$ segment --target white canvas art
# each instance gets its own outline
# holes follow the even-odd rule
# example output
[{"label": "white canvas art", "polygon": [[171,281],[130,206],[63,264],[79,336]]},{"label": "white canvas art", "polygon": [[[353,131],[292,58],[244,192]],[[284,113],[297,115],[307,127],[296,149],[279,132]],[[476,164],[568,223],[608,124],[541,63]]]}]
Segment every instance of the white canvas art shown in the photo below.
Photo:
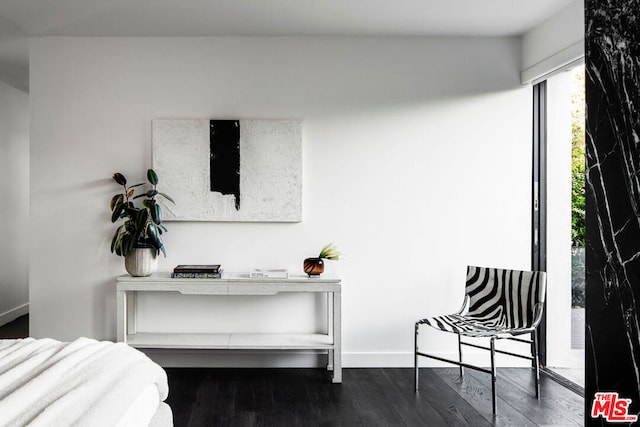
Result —
[{"label": "white canvas art", "polygon": [[159,190],[168,194],[175,200],[175,205],[165,206],[165,220],[184,221],[243,221],[266,222],[301,222],[302,174],[302,140],[301,121],[259,120],[195,120],[159,119],[152,121],[152,165],[160,177]]}]

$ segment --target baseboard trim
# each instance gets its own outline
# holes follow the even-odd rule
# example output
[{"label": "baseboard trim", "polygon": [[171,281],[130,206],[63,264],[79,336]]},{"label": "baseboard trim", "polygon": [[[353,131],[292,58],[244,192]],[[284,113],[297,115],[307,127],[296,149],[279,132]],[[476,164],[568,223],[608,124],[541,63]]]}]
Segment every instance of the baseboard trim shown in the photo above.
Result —
[{"label": "baseboard trim", "polygon": [[24,315],[29,313],[29,303],[26,303],[13,309],[12,309],[0,314],[0,327]]}]

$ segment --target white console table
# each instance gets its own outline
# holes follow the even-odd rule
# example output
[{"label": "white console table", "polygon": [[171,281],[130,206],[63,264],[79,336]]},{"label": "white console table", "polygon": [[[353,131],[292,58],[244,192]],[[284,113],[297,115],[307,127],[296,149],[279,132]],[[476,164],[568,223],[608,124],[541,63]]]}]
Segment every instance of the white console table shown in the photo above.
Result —
[{"label": "white console table", "polygon": [[[333,383],[342,383],[341,342],[341,280],[334,278],[295,276],[284,279],[261,279],[249,278],[247,274],[225,274],[219,279],[185,279],[171,278],[169,273],[161,273],[146,277],[134,277],[127,275],[117,277],[117,340],[138,348],[174,349],[283,350],[326,350],[328,355],[327,369],[333,371]],[[136,326],[136,295],[142,292],[176,292],[187,295],[250,295],[265,296],[288,292],[327,293],[327,333],[301,334],[171,333],[138,333]]]}]

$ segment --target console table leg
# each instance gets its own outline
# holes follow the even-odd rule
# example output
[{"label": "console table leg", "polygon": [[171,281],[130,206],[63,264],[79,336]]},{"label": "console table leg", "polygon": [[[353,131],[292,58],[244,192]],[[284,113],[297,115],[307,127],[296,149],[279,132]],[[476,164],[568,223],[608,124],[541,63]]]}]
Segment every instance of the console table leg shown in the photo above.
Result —
[{"label": "console table leg", "polygon": [[125,342],[125,336],[127,327],[126,296],[126,292],[122,291],[117,291],[116,305],[117,311],[116,318],[117,316],[117,342]]},{"label": "console table leg", "polygon": [[[326,313],[327,317],[327,334],[332,335],[334,326],[334,314],[333,297],[333,293],[327,293],[326,298],[327,309]],[[333,371],[334,367],[334,349],[329,349],[327,357],[327,371]]]},{"label": "console table leg", "polygon": [[341,292],[333,292],[333,338],[334,342],[333,359],[333,383],[342,383],[342,371],[341,348]]},{"label": "console table leg", "polygon": [[137,295],[136,291],[126,292],[126,312],[125,316],[126,328],[126,335],[135,335],[137,332]]}]

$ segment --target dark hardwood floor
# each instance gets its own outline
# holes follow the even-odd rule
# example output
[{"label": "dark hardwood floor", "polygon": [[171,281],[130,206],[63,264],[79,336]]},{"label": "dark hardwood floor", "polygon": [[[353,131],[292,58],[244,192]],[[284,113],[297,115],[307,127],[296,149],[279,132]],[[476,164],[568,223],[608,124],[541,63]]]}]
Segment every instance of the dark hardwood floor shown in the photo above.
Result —
[{"label": "dark hardwood floor", "polygon": [[[413,392],[413,370],[405,368],[379,368],[343,369],[343,384],[331,384],[329,372],[319,369],[244,369],[166,368],[170,392],[167,402],[172,408],[175,426],[231,426],[235,427],[250,426],[368,426],[558,426],[583,425],[583,398],[546,377],[541,377],[541,399],[537,400],[533,391],[533,372],[525,368],[504,368],[497,370],[498,414],[494,417],[491,412],[490,375],[466,370],[464,379],[460,379],[457,368],[423,368],[420,372],[420,393]],[[28,335],[28,314],[0,328],[0,338],[20,338]]]},{"label": "dark hardwood floor", "polygon": [[168,402],[173,409],[175,426],[447,426],[556,426],[583,425],[583,398],[547,378],[541,378],[541,399],[537,400],[533,391],[533,374],[529,368],[504,368],[499,370],[498,386],[498,414],[494,417],[491,412],[490,375],[466,370],[464,380],[460,380],[457,368],[420,369],[421,392],[413,392],[413,370],[404,368],[348,369],[343,370],[343,384],[332,384],[326,371],[318,369],[233,369],[167,368],[170,390]]},{"label": "dark hardwood floor", "polygon": [[26,314],[4,325],[0,326],[0,339],[8,339],[23,338],[29,336],[29,316],[30,315]]}]

